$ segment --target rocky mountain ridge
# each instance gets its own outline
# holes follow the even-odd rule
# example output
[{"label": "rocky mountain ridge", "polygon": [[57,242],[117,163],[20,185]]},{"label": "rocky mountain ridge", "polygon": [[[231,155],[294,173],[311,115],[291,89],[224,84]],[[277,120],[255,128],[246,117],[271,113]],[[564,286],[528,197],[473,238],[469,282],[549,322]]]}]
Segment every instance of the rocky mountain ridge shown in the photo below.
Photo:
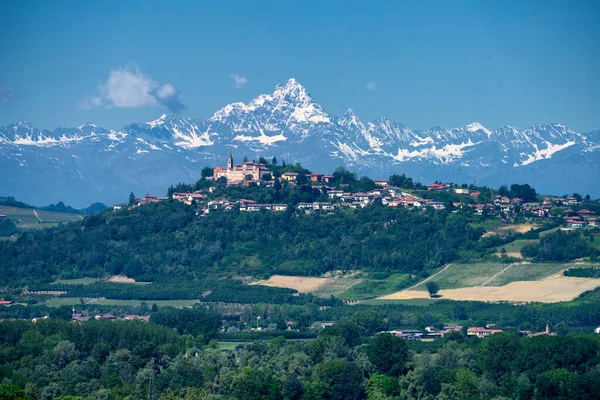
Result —
[{"label": "rocky mountain ridge", "polygon": [[528,182],[542,192],[556,194],[578,191],[600,197],[600,135],[597,131],[586,134],[578,133],[559,123],[536,125],[522,130],[512,126],[491,130],[476,122],[454,129],[438,127],[414,130],[385,118],[362,122],[350,108],[342,117],[331,116],[295,79],[290,79],[269,94],[263,94],[248,103],[232,103],[219,110],[206,120],[163,115],[155,120],[129,125],[119,130],[108,130],[89,123],[76,128],[60,128],[53,131],[37,129],[24,120],[0,129],[0,164],[5,172],[0,179],[1,190],[35,204],[62,201],[76,188],[78,197],[73,199],[72,204],[88,204],[93,201],[115,202],[126,197],[129,191],[162,193],[169,184],[179,181],[196,181],[203,167],[223,163],[230,150],[238,157],[276,156],[290,162],[298,162],[316,171],[330,172],[336,167],[342,165],[375,178],[384,178],[393,173],[406,173],[423,182],[439,179],[493,185],[516,182]]}]

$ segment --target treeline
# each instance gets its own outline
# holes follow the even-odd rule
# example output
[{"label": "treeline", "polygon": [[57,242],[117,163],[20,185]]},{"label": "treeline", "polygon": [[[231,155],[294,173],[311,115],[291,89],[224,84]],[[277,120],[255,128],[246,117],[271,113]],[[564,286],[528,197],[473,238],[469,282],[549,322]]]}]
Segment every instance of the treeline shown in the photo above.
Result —
[{"label": "treeline", "polygon": [[62,201],[55,204],[49,204],[51,205],[41,207],[40,209],[48,211],[55,212],[74,214],[83,215],[87,215],[104,211],[108,207],[104,204],[99,202],[94,203],[87,207],[81,209],[77,209],[66,205]]},{"label": "treeline", "polygon": [[0,219],[0,237],[9,237],[18,232],[18,229],[12,220],[8,218],[3,218],[5,219]]},{"label": "treeline", "polygon": [[405,340],[386,334],[363,338],[360,330],[349,336],[345,320],[321,331],[317,338],[309,341],[292,341],[282,337],[236,345],[239,351],[221,351],[214,342],[205,346],[203,339],[149,322],[92,322],[76,324],[52,320],[36,322],[0,321],[0,398],[8,400],[29,400],[80,399],[144,398],[193,400],[198,399],[280,400],[473,399],[596,399],[600,389],[600,335],[521,337],[514,334],[496,334],[485,339],[467,338],[460,331],[447,335],[439,346],[431,347],[435,354],[415,354]]},{"label": "treeline", "polygon": [[564,271],[563,275],[566,276],[571,277],[594,278],[600,278],[600,267],[591,267],[589,268],[570,268]]},{"label": "treeline", "polygon": [[122,274],[144,281],[160,281],[165,275],[194,279],[227,274],[260,276],[275,273],[287,274],[316,275],[333,270],[363,269],[390,272],[409,272],[419,274],[458,259],[460,254],[475,247],[484,230],[469,226],[474,217],[468,213],[453,213],[397,209],[377,205],[358,210],[341,210],[329,215],[286,212],[278,213],[213,212],[202,218],[196,217],[194,208],[170,200],[118,212],[110,212],[88,216],[80,223],[73,223],[63,228],[24,234],[15,242],[0,242],[0,283],[7,284],[21,282],[50,282],[57,278],[95,277]]},{"label": "treeline", "polygon": [[75,214],[81,214],[85,215],[103,211],[108,207],[102,203],[96,202],[87,207],[80,209],[76,209],[70,206],[66,205],[62,201],[55,204],[51,204],[47,206],[40,207],[36,207],[17,200],[11,196],[0,197],[0,205],[7,206],[30,209],[38,209],[55,212]]},{"label": "treeline", "polygon": [[510,198],[519,198],[525,202],[537,202],[537,194],[535,189],[528,184],[512,184],[509,188],[503,185],[499,188],[498,193],[501,196],[506,196]]},{"label": "treeline", "polygon": [[35,208],[35,207],[20,201],[17,201],[14,197],[10,196],[6,196],[8,197],[0,197],[0,205],[13,207],[22,208],[26,208],[31,209]]},{"label": "treeline", "polygon": [[62,297],[86,297],[97,298],[102,297],[112,299],[153,301],[154,300],[192,300],[199,299],[206,302],[250,303],[301,304],[315,300],[320,301],[308,295],[298,293],[294,290],[290,289],[257,285],[243,285],[240,281],[227,279],[214,280],[203,279],[199,280],[158,282],[151,284],[128,284],[104,282],[100,282],[87,285],[62,285],[58,284],[34,286],[29,290],[56,291],[67,291]]},{"label": "treeline", "polygon": [[576,259],[584,257],[597,257],[600,253],[599,249],[591,245],[582,235],[579,231],[570,232],[559,230],[558,231],[549,233],[541,237],[538,242],[525,245],[521,250],[521,254],[526,257],[530,257],[537,261],[551,261],[562,262]]}]

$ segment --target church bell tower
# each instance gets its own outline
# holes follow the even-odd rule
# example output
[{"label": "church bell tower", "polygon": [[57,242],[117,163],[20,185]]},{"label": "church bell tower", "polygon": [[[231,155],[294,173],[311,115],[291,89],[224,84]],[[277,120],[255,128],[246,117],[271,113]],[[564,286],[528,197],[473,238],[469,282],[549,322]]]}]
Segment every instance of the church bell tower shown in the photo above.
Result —
[{"label": "church bell tower", "polygon": [[227,163],[227,168],[229,169],[233,169],[233,159],[231,151],[230,152]]}]

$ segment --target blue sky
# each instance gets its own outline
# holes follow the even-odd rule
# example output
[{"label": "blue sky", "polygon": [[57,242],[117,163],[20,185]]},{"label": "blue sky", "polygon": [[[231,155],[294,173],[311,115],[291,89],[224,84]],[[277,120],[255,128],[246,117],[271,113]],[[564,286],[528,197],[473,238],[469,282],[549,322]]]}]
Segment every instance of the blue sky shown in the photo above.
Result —
[{"label": "blue sky", "polygon": [[478,121],[492,130],[508,124],[524,127],[536,123],[561,122],[582,133],[600,128],[600,1],[458,1],[388,2],[326,1],[278,2],[106,1],[25,1],[0,1],[0,126],[25,119],[44,129],[78,125],[89,121],[113,130],[132,122],[145,121],[184,106],[181,116],[207,118],[224,105],[236,101],[246,102],[294,76],[330,114],[339,115],[351,107],[363,121],[385,116],[415,129],[439,125],[450,128]]}]

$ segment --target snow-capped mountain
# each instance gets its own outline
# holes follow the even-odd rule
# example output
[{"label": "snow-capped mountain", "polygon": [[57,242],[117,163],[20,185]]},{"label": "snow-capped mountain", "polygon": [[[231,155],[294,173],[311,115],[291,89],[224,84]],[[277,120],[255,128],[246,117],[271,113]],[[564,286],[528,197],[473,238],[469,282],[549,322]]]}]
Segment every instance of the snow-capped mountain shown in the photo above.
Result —
[{"label": "snow-capped mountain", "polygon": [[146,192],[162,194],[171,183],[196,181],[203,167],[223,163],[230,150],[239,161],[242,157],[276,156],[290,162],[299,162],[315,171],[328,172],[341,165],[376,178],[384,178],[393,173],[405,173],[420,181],[449,180],[494,185],[527,181],[541,192],[559,194],[577,191],[600,197],[600,131],[584,134],[575,132],[561,124],[535,125],[525,129],[507,126],[493,131],[476,122],[454,129],[438,127],[414,130],[385,118],[362,122],[350,108],[342,117],[332,116],[293,78],[278,86],[271,94],[263,94],[248,103],[232,103],[217,111],[207,120],[166,116],[147,122],[131,124],[119,130],[107,130],[90,123],[76,128],[60,128],[53,131],[40,130],[25,121],[0,128],[0,195],[12,195],[35,204],[65,201],[78,207],[95,201],[122,202],[131,190],[142,196]]}]

